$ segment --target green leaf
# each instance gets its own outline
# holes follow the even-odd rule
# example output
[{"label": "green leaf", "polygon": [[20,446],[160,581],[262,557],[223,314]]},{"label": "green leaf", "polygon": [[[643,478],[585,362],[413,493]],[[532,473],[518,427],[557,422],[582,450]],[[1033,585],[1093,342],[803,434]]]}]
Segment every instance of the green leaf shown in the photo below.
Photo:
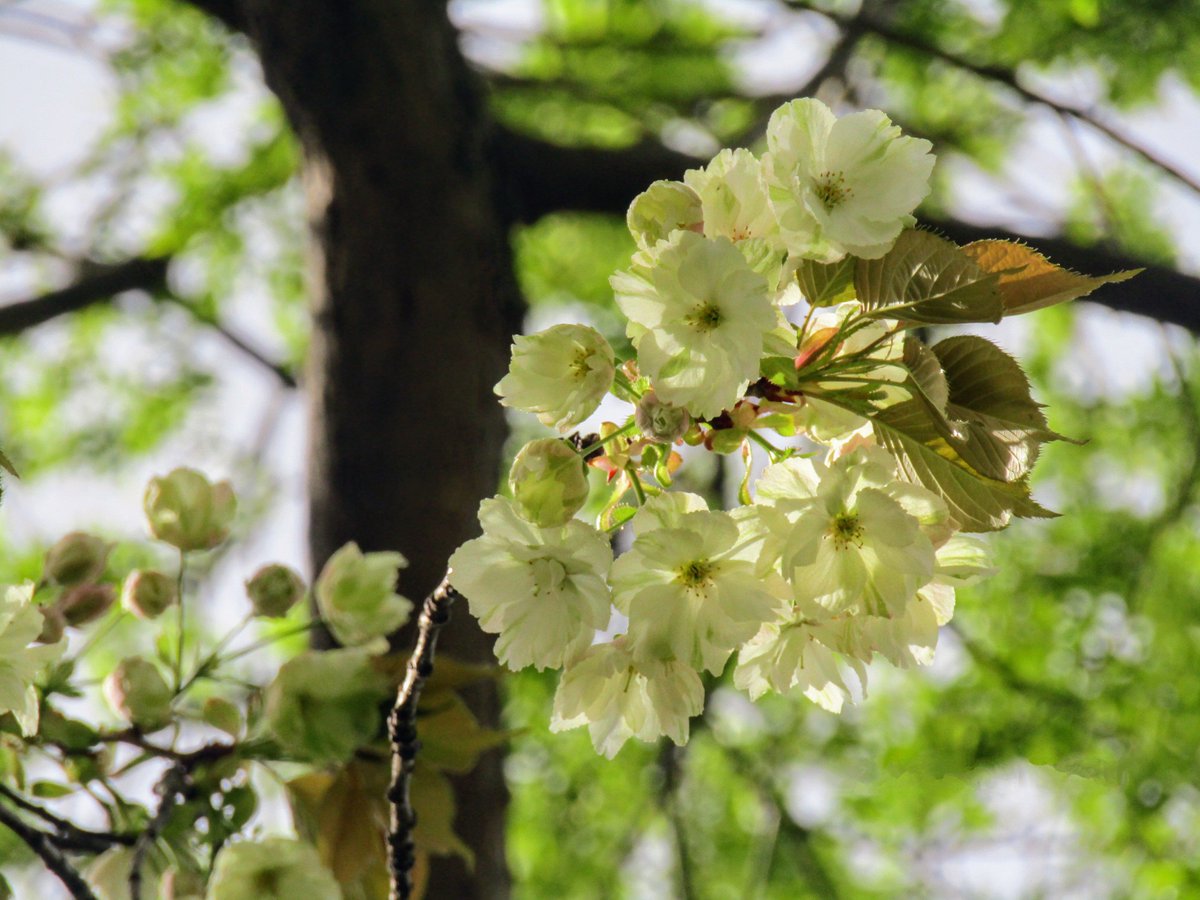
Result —
[{"label": "green leaf", "polygon": [[422,762],[444,771],[459,774],[470,771],[476,764],[480,755],[487,750],[505,743],[509,738],[509,733],[483,727],[459,695],[447,689],[431,692],[427,690],[421,698],[419,729]]},{"label": "green leaf", "polygon": [[1049,429],[1040,405],[1032,399],[1029,381],[1016,360],[990,342],[977,336],[962,335],[940,342],[931,349],[943,368],[950,392],[946,413],[964,435],[959,450],[971,466],[989,477],[1008,482],[1017,481],[1029,472],[1037,459],[1042,444],[1062,437]]},{"label": "green leaf", "polygon": [[1035,250],[1022,244],[1000,240],[987,240],[970,243],[960,249],[984,271],[996,275],[1005,315],[1023,314],[1083,297],[1104,284],[1123,282],[1140,273],[1142,269],[1127,270],[1104,276],[1085,276],[1057,266]]},{"label": "green leaf", "polygon": [[829,264],[808,260],[803,260],[795,274],[802,294],[811,306],[831,306],[855,298],[855,286],[854,279],[857,260],[851,256],[845,256],[841,261]]},{"label": "green leaf", "polygon": [[970,532],[998,530],[1006,526],[1012,517],[1051,517],[1055,515],[1042,507],[1031,498],[1026,479],[1008,482],[988,477],[974,468],[962,457],[962,437],[927,399],[919,394],[912,399],[881,410],[871,417],[876,438],[883,447],[897,457],[901,475],[908,481],[923,485],[941,496],[961,529]]},{"label": "green leaf", "polygon": [[15,477],[20,477],[14,465],[6,454],[0,449],[0,468]]},{"label": "green leaf", "polygon": [[925,324],[943,324],[967,322],[998,322],[1005,311],[997,286],[998,276],[984,271],[956,245],[929,232],[910,230],[902,233],[893,248],[881,259],[857,261],[854,280],[858,298],[869,315],[902,319]]},{"label": "green leaf", "polygon": [[70,795],[75,792],[70,786],[50,781],[36,781],[31,786],[31,793],[36,797],[47,799],[55,799],[65,797]]},{"label": "green leaf", "polygon": [[945,412],[949,397],[949,388],[940,361],[927,345],[912,335],[905,335],[903,362],[910,373],[916,385],[939,411]]}]

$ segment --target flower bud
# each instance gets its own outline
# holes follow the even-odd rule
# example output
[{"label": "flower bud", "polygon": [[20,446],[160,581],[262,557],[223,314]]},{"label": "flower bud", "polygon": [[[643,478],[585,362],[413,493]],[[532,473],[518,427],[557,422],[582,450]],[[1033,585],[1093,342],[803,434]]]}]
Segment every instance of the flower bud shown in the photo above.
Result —
[{"label": "flower bud", "polygon": [[56,606],[46,606],[38,608],[42,616],[42,628],[36,640],[39,644],[55,644],[62,638],[66,625],[66,621],[60,609]]},{"label": "flower bud", "polygon": [[200,472],[187,468],[177,468],[166,476],[152,478],[147,486],[144,499],[144,509],[152,536],[182,550],[207,550],[219,545],[227,538],[236,508],[236,499],[228,480],[213,484]]},{"label": "flower bud", "polygon": [[202,718],[209,725],[228,734],[236,739],[241,732],[242,724],[242,717],[241,712],[237,705],[223,698],[214,696],[206,699],[202,708]]},{"label": "flower bud", "polygon": [[289,567],[281,564],[270,564],[260,568],[245,584],[247,593],[256,616],[281,618],[298,602],[303,598],[306,592],[306,585],[301,576]]},{"label": "flower bud", "polygon": [[638,428],[647,438],[658,443],[672,443],[682,438],[687,432],[691,424],[691,417],[685,408],[673,406],[660,400],[653,391],[647,391],[638,403],[635,413],[635,420]]},{"label": "flower bud", "polygon": [[104,681],[103,689],[106,699],[118,714],[142,730],[151,731],[162,727],[169,721],[172,692],[156,665],[140,657],[129,657],[122,661]]},{"label": "flower bud", "polygon": [[515,459],[509,474],[509,485],[522,514],[537,525],[545,528],[561,526],[570,520],[586,501],[589,489],[584,462],[572,446],[563,440],[550,438],[531,441],[524,446]]},{"label": "flower bud", "polygon": [[124,583],[121,595],[121,605],[127,611],[142,619],[148,620],[156,618],[173,605],[178,598],[176,581],[161,572],[150,570],[135,570],[130,572]]},{"label": "flower bud", "polygon": [[386,643],[378,640],[400,628],[409,618],[413,605],[409,600],[395,593],[399,569],[408,565],[406,559],[397,552],[374,552],[365,554],[352,541],[339,549],[326,563],[316,583],[315,592],[321,616],[339,643],[348,646]]},{"label": "flower bud", "polygon": [[44,575],[48,581],[61,586],[72,586],[97,580],[104,572],[110,548],[108,543],[97,537],[80,532],[72,532],[55,543],[46,554],[44,565]]},{"label": "flower bud", "polygon": [[96,620],[105,614],[115,601],[116,593],[113,585],[92,583],[79,585],[68,590],[57,600],[57,606],[67,625],[78,627]]},{"label": "flower bud", "polygon": [[159,900],[203,900],[205,893],[205,880],[202,874],[192,870],[172,867],[164,873],[159,884]]}]

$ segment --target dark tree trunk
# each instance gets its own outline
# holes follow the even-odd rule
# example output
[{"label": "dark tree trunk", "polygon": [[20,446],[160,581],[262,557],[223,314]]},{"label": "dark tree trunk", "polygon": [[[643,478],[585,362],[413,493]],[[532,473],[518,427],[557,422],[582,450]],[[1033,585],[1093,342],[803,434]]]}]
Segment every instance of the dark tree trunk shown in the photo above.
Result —
[{"label": "dark tree trunk", "polygon": [[[439,583],[452,549],[475,532],[478,501],[495,490],[505,425],[491,389],[504,371],[509,338],[520,322],[507,239],[482,153],[482,101],[461,56],[443,4],[426,0],[246,0],[239,23],[257,47],[269,86],[279,95],[304,148],[306,185],[313,237],[313,339],[306,377],[310,398],[310,547],[314,569],[345,541],[356,540],[365,550],[400,549],[411,562],[401,581],[404,592],[416,601]],[[456,784],[459,808],[456,829],[477,857],[473,874],[457,858],[434,858],[429,898],[504,898],[509,894],[503,847],[506,793],[497,753]],[[442,637],[441,652],[466,660],[492,660],[491,643],[462,609]],[[483,721],[496,722],[498,702],[491,684],[468,698]]]}]

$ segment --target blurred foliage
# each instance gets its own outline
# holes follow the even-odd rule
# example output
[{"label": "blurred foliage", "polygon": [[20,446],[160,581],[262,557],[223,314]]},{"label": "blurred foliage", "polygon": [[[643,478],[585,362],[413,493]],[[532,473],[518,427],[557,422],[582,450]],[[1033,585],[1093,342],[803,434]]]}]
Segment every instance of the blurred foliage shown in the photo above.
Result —
[{"label": "blurred foliage", "polygon": [[[1081,316],[1053,309],[1036,314],[1019,348],[1058,430],[1089,442],[1047,448],[1038,492],[1064,515],[1049,523],[1021,523],[996,540],[1001,574],[963,593],[933,670],[874,676],[868,701],[838,718],[799,700],[775,699],[753,707],[720,687],[684,751],[629,746],[611,764],[595,755],[584,733],[547,733],[552,677],[526,671],[508,679],[508,727],[522,730],[505,767],[513,794],[508,847],[519,898],[991,896],[997,858],[1036,896],[1200,897],[1200,715],[1196,483],[1200,478],[1200,360],[1188,335],[1158,342],[1155,377],[1132,393],[1112,393],[1101,374],[1134,363],[1095,356]],[[63,467],[117,468],[176,435],[216,383],[212,362],[195,353],[198,335],[249,317],[294,372],[308,345],[297,147],[274,100],[261,87],[250,47],[176,0],[105,0],[97,13],[121,35],[106,61],[117,95],[113,120],[71,172],[39,179],[7,156],[0,158],[0,245],[34,290],[66,281],[65,260],[112,261],[138,255],[174,256],[171,287],[201,318],[155,296],[90,311],[3,344],[7,363],[0,377],[0,441],[30,479]],[[906,130],[931,138],[943,160],[959,159],[999,179],[1032,132],[1029,106],[993,76],[936,59],[935,48],[1033,86],[1045,74],[1127,109],[1157,102],[1165,79],[1200,88],[1200,4],[1192,0],[1045,0],[1035,3],[942,0],[867,0],[866,11],[914,40],[911,47],[865,34],[842,72],[830,73],[835,102],[883,106]],[[754,141],[777,97],[744,96],[732,56],[758,50],[782,21],[830,25],[814,8],[854,17],[859,2],[701,4],[679,0],[542,0],[542,28],[523,38],[502,71],[483,67],[498,120],[558,143],[619,147],[689,135],[702,145]],[[560,213],[514,232],[518,277],[536,318],[580,306],[616,341],[607,276],[627,259],[632,245],[618,217]],[[1072,237],[1169,264],[1179,252],[1162,222],[1154,170],[1122,157],[1122,163],[1075,179],[1068,208],[1051,224]],[[78,222],[54,215],[55,196],[71,186],[101,197]],[[6,577],[37,577],[38,553],[0,541]],[[29,858],[0,831],[0,860]],[[721,13],[766,7],[772,16],[724,21]],[[933,202],[945,207],[952,192],[944,182]]]}]

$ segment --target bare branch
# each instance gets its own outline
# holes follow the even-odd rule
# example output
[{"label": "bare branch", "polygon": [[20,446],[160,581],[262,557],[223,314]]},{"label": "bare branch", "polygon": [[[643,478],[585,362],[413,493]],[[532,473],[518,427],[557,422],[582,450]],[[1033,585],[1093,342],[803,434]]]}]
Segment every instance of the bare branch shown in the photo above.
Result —
[{"label": "bare branch", "polygon": [[19,815],[4,805],[0,803],[0,824],[4,825],[26,844],[42,861],[49,870],[60,879],[74,900],[96,900],[95,895],[77,870],[55,844],[49,834],[29,825],[21,819]]},{"label": "bare branch", "polygon": [[164,257],[154,258],[137,258],[115,265],[94,267],[71,285],[28,300],[21,301],[0,307],[0,336],[14,335],[62,315],[78,311],[98,303],[107,302],[117,295],[130,290],[154,291],[165,285],[169,259]]},{"label": "bare branch", "polygon": [[135,839],[132,835],[109,832],[96,832],[83,829],[30,801],[0,782],[0,795],[7,799],[19,808],[40,818],[54,829],[54,833],[48,833],[47,837],[61,849],[97,853],[103,852],[115,845],[133,846]]},{"label": "bare branch", "polygon": [[412,834],[416,819],[409,792],[410,779],[419,745],[416,727],[417,706],[424,682],[432,674],[438,633],[449,620],[451,606],[458,594],[450,585],[448,574],[424,602],[418,624],[416,643],[408,662],[404,680],[399,689],[388,723],[392,752],[392,779],[387,795],[391,810],[388,840],[391,887],[390,900],[408,900],[412,892],[411,870],[416,860]]},{"label": "bare branch", "polygon": [[157,811],[147,827],[138,838],[133,848],[129,880],[129,893],[132,898],[140,898],[142,894],[142,870],[146,855],[166,826],[172,813],[191,788],[190,776],[188,766],[182,762],[176,762],[166,773],[155,789],[161,797]]},{"label": "bare branch", "polygon": [[223,339],[242,354],[268,371],[286,388],[293,389],[298,388],[298,381],[295,375],[280,363],[273,360],[252,345],[247,340],[215,318],[203,313],[185,299],[169,292],[164,298],[189,312],[196,321],[215,330]]},{"label": "bare branch", "polygon": [[[552,212],[568,210],[624,214],[630,200],[655,180],[680,178],[686,169],[702,165],[703,161],[647,142],[622,150],[563,147],[505,130],[496,130],[492,145],[512,199],[510,210],[515,221],[530,222]],[[987,238],[1023,242],[1037,249],[1057,264],[1085,273],[1104,273],[1140,267],[1146,270],[1131,283],[1106,288],[1088,300],[1118,311],[1134,313],[1200,333],[1200,279],[1102,246],[1084,247],[1065,238],[1020,234],[1003,227],[981,226],[950,218],[923,218],[923,223],[960,244]]]}]

